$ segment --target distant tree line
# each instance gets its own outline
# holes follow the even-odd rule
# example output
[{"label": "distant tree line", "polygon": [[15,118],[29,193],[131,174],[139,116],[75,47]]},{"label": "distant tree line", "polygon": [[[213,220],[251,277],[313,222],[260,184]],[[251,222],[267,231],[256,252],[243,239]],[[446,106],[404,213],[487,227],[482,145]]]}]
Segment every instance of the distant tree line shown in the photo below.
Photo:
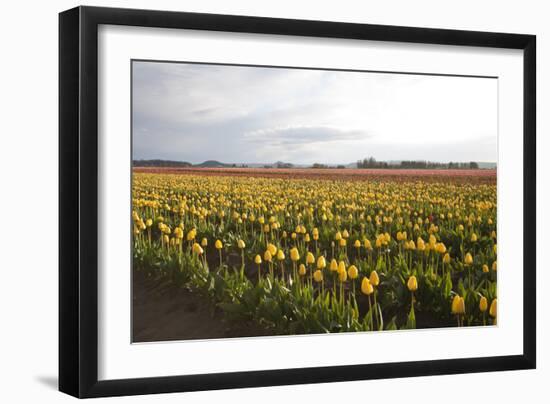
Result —
[{"label": "distant tree line", "polygon": [[294,167],[292,163],[278,162],[276,162],[275,165],[276,168],[281,168],[285,169],[292,168]]},{"label": "distant tree line", "polygon": [[378,161],[373,157],[369,157],[357,162],[357,168],[378,168],[401,169],[479,169],[478,163],[474,162],[455,162],[443,163],[418,160],[404,160],[399,162],[393,163]]}]

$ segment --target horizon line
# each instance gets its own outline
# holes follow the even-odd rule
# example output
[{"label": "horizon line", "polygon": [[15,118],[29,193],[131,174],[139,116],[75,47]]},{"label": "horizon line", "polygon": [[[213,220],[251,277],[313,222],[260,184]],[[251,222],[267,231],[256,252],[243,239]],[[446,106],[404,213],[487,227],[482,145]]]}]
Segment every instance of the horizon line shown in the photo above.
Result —
[{"label": "horizon line", "polygon": [[[358,159],[353,161],[342,163],[343,162],[334,163],[330,163],[318,161],[311,163],[295,162],[279,160],[271,162],[225,162],[221,160],[213,159],[208,159],[195,162],[187,160],[164,158],[136,158],[132,157],[132,161],[161,161],[194,164],[192,165],[201,164],[207,162],[216,162],[222,164],[251,164],[255,165],[268,164],[274,164],[281,163],[285,164],[304,165],[322,164],[327,165],[343,165],[356,164],[357,162],[361,162],[366,159]],[[497,161],[467,160],[455,160],[441,161],[422,159],[391,159],[389,160],[374,160],[378,163],[392,163],[405,161],[408,162],[420,162],[440,164],[459,163],[459,164],[472,163],[497,164]]]}]

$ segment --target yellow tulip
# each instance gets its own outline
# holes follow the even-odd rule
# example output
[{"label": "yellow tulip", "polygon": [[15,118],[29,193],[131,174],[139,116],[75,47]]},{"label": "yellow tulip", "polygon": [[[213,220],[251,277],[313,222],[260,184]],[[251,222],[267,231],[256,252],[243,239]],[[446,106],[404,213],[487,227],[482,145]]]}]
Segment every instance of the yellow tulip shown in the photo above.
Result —
[{"label": "yellow tulip", "polygon": [[306,255],[306,262],[307,264],[311,264],[315,263],[315,259],[314,255],[310,252],[309,251]]},{"label": "yellow tulip", "polygon": [[299,260],[300,259],[300,255],[298,249],[295,247],[290,250],[290,256],[291,260],[295,262]]},{"label": "yellow tulip", "polygon": [[356,279],[358,276],[358,270],[356,266],[355,265],[351,265],[348,269],[348,274],[350,279]]},{"label": "yellow tulip", "polygon": [[373,270],[370,275],[369,282],[374,286],[378,286],[380,281],[376,270]]},{"label": "yellow tulip", "polygon": [[268,250],[266,250],[264,254],[264,260],[267,262],[272,262],[272,255],[270,251]]},{"label": "yellow tulip", "polygon": [[443,263],[445,264],[449,264],[451,260],[451,258],[449,254],[450,253],[446,253],[443,258]]},{"label": "yellow tulip", "polygon": [[491,303],[489,311],[489,313],[491,317],[496,318],[497,314],[497,300],[495,297]]},{"label": "yellow tulip", "polygon": [[238,248],[240,249],[244,249],[246,245],[245,244],[243,240],[241,239],[239,239],[237,243]]},{"label": "yellow tulip", "polygon": [[339,273],[342,272],[346,272],[346,266],[344,261],[341,261],[338,263],[337,270]]},{"label": "yellow tulip", "polygon": [[484,264],[483,263],[482,269],[483,273],[487,273],[489,272],[489,268],[488,265]]},{"label": "yellow tulip", "polygon": [[361,246],[361,242],[359,240],[355,240],[354,245],[355,248],[360,248]]},{"label": "yellow tulip", "polygon": [[369,278],[365,277],[364,277],[361,284],[361,290],[363,294],[367,295],[367,296],[372,294],[374,291],[374,289],[370,282]]},{"label": "yellow tulip", "polygon": [[343,271],[339,271],[338,273],[338,277],[340,282],[345,282],[347,279],[347,271],[344,269]]},{"label": "yellow tulip", "polygon": [[254,260],[255,264],[260,265],[262,262],[262,260],[260,255],[256,255]]},{"label": "yellow tulip", "polygon": [[473,258],[471,254],[469,253],[468,253],[465,255],[464,262],[466,265],[472,265],[473,263]]},{"label": "yellow tulip", "polygon": [[298,272],[300,276],[304,276],[306,273],[306,268],[304,264],[300,264],[299,267],[299,268]]},{"label": "yellow tulip", "polygon": [[267,245],[267,250],[272,254],[270,255],[275,256],[277,254],[277,250],[278,250],[276,246],[270,243],[270,244]]},{"label": "yellow tulip", "polygon": [[476,234],[477,233],[472,233],[471,238],[471,242],[477,242],[478,238]]},{"label": "yellow tulip", "polygon": [[317,269],[313,274],[313,279],[318,283],[323,281],[323,275],[321,271],[321,270]]},{"label": "yellow tulip", "polygon": [[330,271],[337,271],[338,269],[338,264],[336,260],[334,259],[332,259],[330,263],[330,268],[329,266]]},{"label": "yellow tulip", "polygon": [[413,292],[417,290],[418,286],[417,280],[415,276],[413,275],[414,276],[410,276],[407,282],[407,286],[409,290],[409,291]]},{"label": "yellow tulip", "polygon": [[203,238],[201,242],[201,246],[204,247],[206,247],[208,244],[208,240],[205,238]]},{"label": "yellow tulip", "polygon": [[216,240],[215,244],[215,248],[219,250],[223,248],[223,244],[219,239],[217,240]]},{"label": "yellow tulip", "polygon": [[453,314],[465,314],[465,303],[463,298],[457,295],[455,295],[452,301],[451,308],[452,315]]},{"label": "yellow tulip", "polygon": [[284,260],[285,259],[285,255],[283,251],[282,250],[278,250],[276,258],[280,261]]},{"label": "yellow tulip", "polygon": [[480,299],[479,304],[479,308],[481,312],[486,312],[488,307],[488,302],[486,297],[482,296]]},{"label": "yellow tulip", "polygon": [[317,260],[317,268],[321,270],[325,268],[326,266],[326,261],[324,257],[325,256],[320,256]]},{"label": "yellow tulip", "polygon": [[195,254],[199,255],[203,254],[203,250],[201,246],[197,243],[193,243],[192,250]]}]

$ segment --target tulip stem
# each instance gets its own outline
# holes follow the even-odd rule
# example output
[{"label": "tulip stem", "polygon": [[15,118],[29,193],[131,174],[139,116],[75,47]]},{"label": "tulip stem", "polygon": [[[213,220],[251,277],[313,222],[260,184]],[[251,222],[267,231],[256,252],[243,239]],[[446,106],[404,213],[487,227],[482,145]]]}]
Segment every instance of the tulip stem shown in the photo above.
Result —
[{"label": "tulip stem", "polygon": [[377,302],[377,291],[375,287],[374,286],[374,291],[373,296],[374,300],[375,314],[377,324],[377,328],[381,327],[380,326],[380,322],[378,317]]},{"label": "tulip stem", "polygon": [[374,327],[372,311],[372,305],[370,295],[368,295],[369,306],[369,310],[370,326],[372,331],[374,331]]}]

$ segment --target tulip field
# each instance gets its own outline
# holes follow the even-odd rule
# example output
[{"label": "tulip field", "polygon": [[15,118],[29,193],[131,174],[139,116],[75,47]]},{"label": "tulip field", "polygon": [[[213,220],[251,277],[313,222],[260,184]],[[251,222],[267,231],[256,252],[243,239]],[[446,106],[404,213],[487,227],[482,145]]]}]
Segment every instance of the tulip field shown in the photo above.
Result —
[{"label": "tulip field", "polygon": [[230,322],[251,322],[270,335],[302,334],[494,325],[497,321],[497,252],[496,177],[493,170],[480,170],[475,174],[427,170],[409,176],[398,172],[361,174],[361,170],[339,170],[350,174],[341,177],[326,169],[322,175],[309,175],[306,169],[287,175],[240,170],[234,176],[228,168],[225,172],[192,170],[186,172],[134,171],[132,193],[133,269],[154,282],[167,282],[203,297]]}]

